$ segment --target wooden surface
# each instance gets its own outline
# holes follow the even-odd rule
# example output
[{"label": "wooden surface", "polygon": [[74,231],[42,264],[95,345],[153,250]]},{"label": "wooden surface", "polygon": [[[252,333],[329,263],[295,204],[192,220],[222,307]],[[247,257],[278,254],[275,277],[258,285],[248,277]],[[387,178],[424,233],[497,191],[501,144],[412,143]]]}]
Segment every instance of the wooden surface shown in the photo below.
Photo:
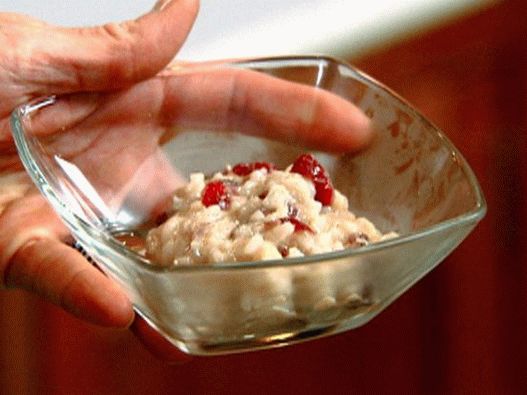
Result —
[{"label": "wooden surface", "polygon": [[182,366],[168,366],[152,357],[128,332],[98,329],[73,319],[52,306],[19,292],[0,292],[0,394],[243,394],[446,393],[450,394],[479,393],[513,394],[527,393],[527,202],[527,47],[524,2],[511,0],[481,14],[362,59],[355,59],[354,63],[401,94],[444,130],[470,162],[482,184],[489,206],[488,215],[476,230],[447,260],[368,325],[345,334],[293,347],[251,354],[193,360]]}]

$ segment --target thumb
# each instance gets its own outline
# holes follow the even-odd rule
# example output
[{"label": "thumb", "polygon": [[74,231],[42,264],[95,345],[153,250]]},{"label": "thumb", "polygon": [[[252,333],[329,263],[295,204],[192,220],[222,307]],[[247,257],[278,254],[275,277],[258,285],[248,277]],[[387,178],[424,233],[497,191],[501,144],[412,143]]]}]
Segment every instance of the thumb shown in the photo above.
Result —
[{"label": "thumb", "polygon": [[195,20],[199,6],[199,0],[159,0],[152,11],[137,19],[119,23],[111,23],[100,26],[87,28],[70,28],[43,26],[44,34],[34,39],[31,59],[31,63],[26,80],[32,88],[32,95],[84,91],[95,91],[119,88],[154,75],[170,62],[184,42]]}]

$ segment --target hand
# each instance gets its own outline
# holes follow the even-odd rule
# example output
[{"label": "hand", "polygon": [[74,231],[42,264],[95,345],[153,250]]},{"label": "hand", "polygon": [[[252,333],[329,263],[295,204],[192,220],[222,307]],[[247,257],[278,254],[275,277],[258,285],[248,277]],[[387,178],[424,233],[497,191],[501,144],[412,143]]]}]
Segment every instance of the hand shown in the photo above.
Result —
[{"label": "hand", "polygon": [[[53,61],[46,66],[52,69],[65,67],[49,74],[56,79],[63,78],[62,82],[52,81],[46,89],[44,82],[37,90],[33,84],[36,76],[16,85],[22,95],[9,94],[12,106],[36,96],[61,93],[60,103],[40,119],[35,128],[54,135],[55,143],[67,148],[66,156],[75,159],[76,164],[105,173],[103,155],[131,157],[136,161],[119,167],[124,196],[130,185],[130,177],[147,156],[161,163],[164,159],[156,151],[167,125],[193,126],[219,130],[238,129],[243,132],[285,140],[301,138],[306,144],[322,149],[347,151],[360,148],[369,140],[368,119],[347,102],[331,94],[245,70],[227,69],[203,69],[198,65],[187,64],[174,71],[169,68],[149,79],[170,60],[186,35],[195,14],[194,2],[177,1],[158,13],[149,15],[130,25],[146,30],[125,46],[131,53],[150,44],[148,63],[143,65],[141,56],[108,57],[99,64],[97,60],[109,52],[93,50],[94,59],[86,59],[87,65],[77,58],[58,61],[53,47],[46,58]],[[0,274],[6,286],[24,288],[37,293],[81,318],[100,325],[126,327],[134,319],[131,305],[124,293],[83,258],[79,253],[67,245],[68,232],[24,176],[14,171],[20,169],[7,129],[7,116],[11,110],[6,110],[1,129],[2,153],[0,157],[0,171],[11,184],[4,190],[10,193],[0,217]],[[185,19],[170,37],[179,36],[177,44],[157,46],[158,29],[170,29],[168,19],[178,20]],[[124,140],[122,133],[145,121],[151,126],[150,133],[134,134],[145,143],[129,144],[129,139]],[[166,190],[170,192],[177,181],[176,174],[166,178]],[[61,39],[68,41],[68,34],[78,35],[80,30],[61,30]],[[136,322],[132,328],[144,337],[143,325]],[[94,41],[88,30],[79,37]],[[34,20],[41,29],[57,30]],[[131,75],[121,69],[144,70]],[[160,343],[146,339],[146,343],[155,348]],[[93,63],[101,70],[93,75]],[[97,174],[93,174],[93,181],[98,182]],[[130,85],[141,78],[145,81]],[[150,177],[141,177],[143,183]]]},{"label": "hand", "polygon": [[175,0],[171,2],[160,1],[150,13],[136,20],[84,29],[75,29],[56,27],[23,15],[0,13],[0,117],[0,286],[23,288],[36,293],[81,318],[99,325],[127,328],[135,318],[131,303],[121,289],[85,260],[77,251],[68,246],[68,232],[22,171],[12,140],[9,124],[10,113],[16,106],[36,97],[59,93],[82,92],[96,92],[121,88],[154,75],[171,60],[184,41],[194,21],[198,8],[198,0]]}]

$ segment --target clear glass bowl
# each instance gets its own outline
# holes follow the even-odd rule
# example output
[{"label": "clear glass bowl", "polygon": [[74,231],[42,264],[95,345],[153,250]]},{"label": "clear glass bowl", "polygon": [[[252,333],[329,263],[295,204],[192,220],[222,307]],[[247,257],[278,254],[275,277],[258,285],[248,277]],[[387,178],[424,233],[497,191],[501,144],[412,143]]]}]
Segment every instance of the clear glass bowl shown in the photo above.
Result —
[{"label": "clear glass bowl", "polygon": [[[394,93],[346,63],[323,57],[295,57],[260,59],[167,70],[162,75],[127,90],[105,94],[84,94],[43,98],[20,107],[13,113],[12,126],[19,154],[29,174],[83,248],[107,275],[124,287],[139,314],[176,347],[188,353],[201,355],[252,350],[283,345],[349,330],[365,324],[445,258],[465,238],[486,212],[485,202],[475,176],[459,152],[438,129]],[[220,115],[235,104],[232,96],[214,101],[218,81],[231,73],[255,76],[264,84],[253,89],[279,82],[293,88],[301,84],[314,88],[305,97],[304,108],[328,112],[318,115],[333,117],[331,107],[318,106],[318,93],[330,92],[350,102],[370,118],[376,137],[366,150],[353,154],[315,153],[329,171],[336,187],[348,197],[351,210],[372,220],[384,232],[395,230],[399,237],[360,248],[288,260],[158,268],[122,243],[123,235],[140,232],[168,205],[173,188],[193,171],[211,172],[223,169],[227,163],[268,160],[284,167],[306,149],[292,133],[280,142],[243,134],[280,125],[287,129],[286,95],[275,95],[275,102],[268,103],[275,120],[267,124],[256,111],[245,113],[243,122],[232,122]],[[200,91],[189,102],[207,104],[206,112],[181,101],[182,92],[198,80],[211,88]]]}]

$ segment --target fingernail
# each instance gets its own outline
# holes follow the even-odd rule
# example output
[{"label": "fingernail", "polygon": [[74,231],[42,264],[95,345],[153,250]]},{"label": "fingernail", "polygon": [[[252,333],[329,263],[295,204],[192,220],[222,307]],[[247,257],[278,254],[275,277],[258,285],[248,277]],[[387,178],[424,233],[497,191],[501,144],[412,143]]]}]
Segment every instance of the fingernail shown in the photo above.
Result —
[{"label": "fingernail", "polygon": [[168,4],[172,2],[172,0],[158,0],[155,5],[154,4],[153,10],[158,11],[162,11]]}]

